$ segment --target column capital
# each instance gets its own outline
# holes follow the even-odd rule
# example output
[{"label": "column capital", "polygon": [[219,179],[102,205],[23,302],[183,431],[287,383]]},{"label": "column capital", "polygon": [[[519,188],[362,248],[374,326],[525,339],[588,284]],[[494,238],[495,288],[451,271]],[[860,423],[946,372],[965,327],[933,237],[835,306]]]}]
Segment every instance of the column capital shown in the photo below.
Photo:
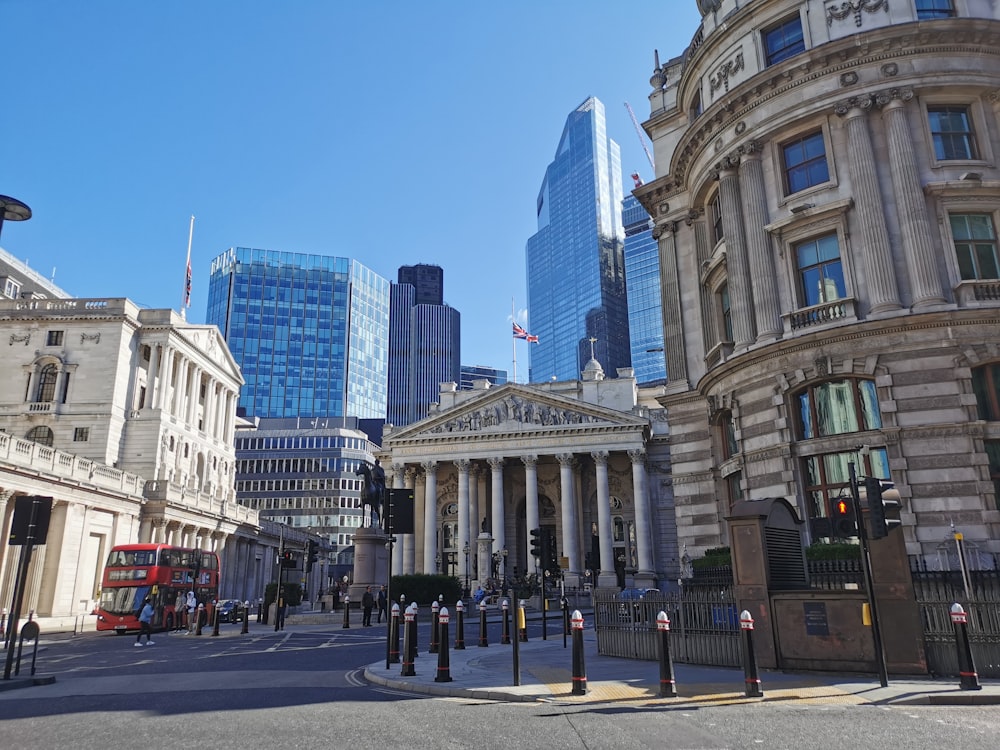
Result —
[{"label": "column capital", "polygon": [[627,453],[633,464],[643,463],[646,459],[646,453],[645,449],[629,449]]},{"label": "column capital", "polygon": [[747,142],[739,147],[737,151],[740,156],[740,162],[752,159],[760,160],[762,154],[764,142],[758,139],[754,139]]},{"label": "column capital", "polygon": [[591,455],[596,465],[601,466],[606,466],[608,462],[609,456],[609,451],[593,451]]},{"label": "column capital", "polygon": [[503,468],[505,461],[504,457],[491,457],[487,459],[488,466],[489,465],[493,471],[496,471]]},{"label": "column capital", "polygon": [[454,460],[454,464],[458,470],[462,473],[468,474],[469,469],[471,465],[471,460],[466,458],[462,459]]},{"label": "column capital", "polygon": [[430,460],[421,462],[421,466],[428,474],[437,470],[438,460]]},{"label": "column capital", "polygon": [[524,455],[520,457],[524,465],[528,468],[535,468],[537,465],[538,459],[537,455]]},{"label": "column capital", "polygon": [[556,454],[556,458],[561,467],[573,467],[575,464],[575,459],[574,454],[565,453],[561,454]]},{"label": "column capital", "polygon": [[903,106],[906,102],[911,100],[915,95],[912,87],[897,87],[880,92],[875,95],[875,104],[880,108]]},{"label": "column capital", "polygon": [[834,104],[834,113],[841,117],[857,117],[868,113],[872,108],[874,104],[874,97],[869,94],[864,94],[839,101]]},{"label": "column capital", "polygon": [[655,225],[651,231],[651,235],[654,240],[658,240],[662,237],[667,236],[671,236],[676,233],[678,225],[678,221],[668,221]]}]

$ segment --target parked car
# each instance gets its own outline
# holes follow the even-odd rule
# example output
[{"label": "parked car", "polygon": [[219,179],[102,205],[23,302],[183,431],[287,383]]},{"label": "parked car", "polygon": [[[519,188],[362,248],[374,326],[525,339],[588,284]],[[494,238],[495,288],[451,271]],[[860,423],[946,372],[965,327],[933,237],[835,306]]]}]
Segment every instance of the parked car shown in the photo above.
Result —
[{"label": "parked car", "polygon": [[220,600],[217,604],[219,623],[228,623],[237,622],[239,615],[239,609],[242,603],[238,600]]}]

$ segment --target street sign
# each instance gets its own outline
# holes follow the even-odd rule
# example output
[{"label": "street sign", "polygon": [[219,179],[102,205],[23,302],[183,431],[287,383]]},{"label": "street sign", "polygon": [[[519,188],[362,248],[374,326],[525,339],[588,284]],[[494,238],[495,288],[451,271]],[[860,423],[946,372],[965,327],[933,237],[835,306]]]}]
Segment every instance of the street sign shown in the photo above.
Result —
[{"label": "street sign", "polygon": [[8,546],[42,545],[46,543],[47,534],[53,501],[53,497],[39,496],[17,496],[15,500],[14,512],[8,542]]}]

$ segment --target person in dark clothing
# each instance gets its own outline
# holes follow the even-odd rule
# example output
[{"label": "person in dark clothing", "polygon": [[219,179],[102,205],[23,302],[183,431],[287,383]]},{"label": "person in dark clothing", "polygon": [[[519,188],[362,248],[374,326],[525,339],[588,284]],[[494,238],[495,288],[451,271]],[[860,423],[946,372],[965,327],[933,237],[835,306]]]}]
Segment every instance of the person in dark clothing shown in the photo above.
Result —
[{"label": "person in dark clothing", "polygon": [[377,606],[378,610],[377,617],[377,623],[380,623],[384,615],[388,620],[387,613],[387,603],[386,588],[383,584],[377,594]]},{"label": "person in dark clothing", "polygon": [[371,625],[371,620],[372,612],[375,602],[370,586],[368,586],[362,597],[363,620],[362,624],[365,628]]}]

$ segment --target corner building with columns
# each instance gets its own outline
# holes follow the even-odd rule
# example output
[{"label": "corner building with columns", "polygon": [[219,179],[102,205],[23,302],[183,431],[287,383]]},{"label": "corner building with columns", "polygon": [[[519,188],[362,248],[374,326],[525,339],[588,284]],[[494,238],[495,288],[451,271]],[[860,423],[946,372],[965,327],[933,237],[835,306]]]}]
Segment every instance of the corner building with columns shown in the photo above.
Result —
[{"label": "corner building with columns", "polygon": [[[679,578],[665,415],[654,399],[655,391],[638,388],[631,368],[620,368],[616,379],[606,379],[599,363],[591,358],[579,381],[493,385],[479,379],[472,390],[458,390],[456,383],[442,383],[438,401],[427,418],[402,428],[386,427],[381,462],[393,487],[414,489],[416,534],[398,536],[393,559],[394,574],[443,572],[476,585],[490,579],[536,572],[530,553],[531,529],[539,529],[553,537],[569,587],[590,583],[602,586],[634,585],[648,587]],[[494,567],[493,554],[506,550],[507,571]]]},{"label": "corner building with columns", "polygon": [[654,68],[647,131],[655,147],[656,179],[634,191],[652,217],[660,254],[668,384],[659,400],[669,414],[678,538],[694,553],[728,542],[725,519],[736,500],[787,497],[806,521],[831,516],[831,505],[846,489],[852,462],[858,475],[892,480],[900,492],[902,525],[907,551],[931,567],[956,568],[953,533],[963,532],[972,567],[993,566],[1000,551],[1000,261],[997,236],[1000,216],[1000,9],[986,0],[870,0],[848,3],[812,0],[697,0],[703,19],[684,53]]}]

